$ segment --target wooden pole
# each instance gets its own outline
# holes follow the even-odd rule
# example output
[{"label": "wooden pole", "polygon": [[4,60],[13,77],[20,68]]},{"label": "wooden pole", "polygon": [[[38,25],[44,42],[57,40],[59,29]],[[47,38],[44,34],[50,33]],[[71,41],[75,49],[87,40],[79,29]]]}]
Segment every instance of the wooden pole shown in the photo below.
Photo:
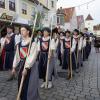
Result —
[{"label": "wooden pole", "polygon": [[[46,77],[46,81],[45,88],[49,87],[48,86],[48,80],[49,68],[50,60],[51,50],[50,45],[49,46],[48,59],[47,64]],[[50,40],[51,43],[52,38],[51,39],[52,35],[52,26],[53,20],[53,16],[51,16],[51,31]],[[50,42],[49,45],[50,44],[51,44]]]},{"label": "wooden pole", "polygon": [[69,60],[68,73],[68,79],[72,79],[72,56],[71,47],[72,41],[70,36],[70,47],[69,56]]},{"label": "wooden pole", "polygon": [[72,80],[72,54],[71,49],[72,41],[70,37],[70,71],[71,77],[70,77]]},{"label": "wooden pole", "polygon": [[[28,49],[28,53],[27,57],[28,57],[30,52],[31,46],[33,35],[35,29],[37,18],[37,14],[36,12],[34,23],[33,27],[32,34],[30,41],[29,48]],[[18,93],[17,98],[16,100],[20,100],[20,97],[23,85],[25,78],[24,74],[21,79],[21,83],[20,84]],[[25,64],[24,67],[25,69]]]},{"label": "wooden pole", "polygon": [[78,51],[79,47],[79,38],[78,36],[78,41],[77,52],[76,63],[77,66],[75,67],[78,67],[78,63],[79,55],[79,49]]}]

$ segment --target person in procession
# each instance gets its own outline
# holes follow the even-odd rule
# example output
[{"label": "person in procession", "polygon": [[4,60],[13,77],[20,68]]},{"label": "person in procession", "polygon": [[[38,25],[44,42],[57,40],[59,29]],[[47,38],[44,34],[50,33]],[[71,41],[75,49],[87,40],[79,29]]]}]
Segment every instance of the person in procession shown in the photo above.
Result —
[{"label": "person in procession", "polygon": [[78,64],[79,62],[79,67],[82,67],[83,65],[83,33],[81,31],[79,34],[80,36],[78,49],[79,53],[78,51],[79,55],[78,53],[78,62],[79,60]]},{"label": "person in procession", "polygon": [[87,61],[91,52],[91,39],[89,31],[88,33],[88,28],[85,28],[84,31],[84,33],[86,37],[86,49],[85,47],[86,55],[86,56]]},{"label": "person in procession", "polygon": [[75,55],[76,68],[76,73],[80,72],[79,71],[79,57],[78,59],[79,55],[79,38],[80,40],[79,34],[79,30],[75,29],[73,33],[73,38],[74,38],[76,42]]},{"label": "person in procession", "polygon": [[60,32],[59,34],[60,36],[58,46],[57,51],[58,55],[58,59],[60,63],[59,65],[62,66],[62,61],[61,48],[61,42],[63,41],[64,37],[64,32]]},{"label": "person in procession", "polygon": [[[69,31],[65,31],[65,37],[63,41],[61,43],[61,53],[63,56],[63,64],[62,69],[68,69],[70,66],[72,67],[73,70],[76,70],[76,66],[75,62],[76,64],[75,59],[75,53],[76,43],[75,39],[71,37],[71,32]],[[70,59],[70,49],[71,51],[71,57],[72,59],[71,58],[72,65],[73,66],[71,66]],[[69,76],[68,77],[69,79]]]},{"label": "person in procession", "polygon": [[82,45],[83,51],[83,61],[87,60],[86,59],[86,49],[85,51],[86,45],[86,37],[84,33],[83,35],[83,47]]},{"label": "person in procession", "polygon": [[[42,39],[38,42],[38,49],[40,52],[40,56],[38,68],[39,68],[39,78],[43,80],[43,85],[42,83],[41,88],[44,88],[46,84],[46,79],[47,65],[48,60],[51,60],[53,56],[52,55],[52,51],[56,51],[55,50],[57,46],[56,47],[56,43],[53,38],[52,40],[51,38],[51,42],[50,40],[51,36],[50,38],[51,31],[48,27],[44,27],[46,28],[43,28],[43,35]],[[54,66],[50,63],[52,63],[52,61],[50,61],[49,69],[48,78],[48,82],[49,80],[48,84],[48,88],[51,88],[53,86],[52,82],[52,78]],[[50,50],[50,54],[48,54],[49,52],[49,48]]]},{"label": "person in procession", "polygon": [[21,93],[20,99],[23,100],[40,100],[38,89],[38,84],[39,80],[37,79],[39,79],[38,74],[38,67],[36,59],[37,59],[38,51],[38,46],[36,42],[36,40],[35,42],[33,38],[31,48],[29,56],[27,56],[29,51],[28,51],[30,40],[30,34],[32,34],[29,27],[27,26],[22,26],[21,28],[21,32],[22,40],[17,46],[17,47],[14,59],[13,64],[12,74],[15,74],[16,72],[16,67],[19,67],[18,80],[18,90],[21,82],[22,76],[26,76],[25,77]]},{"label": "person in procession", "polygon": [[0,70],[4,70],[4,64],[5,52],[5,48],[4,47],[6,34],[3,30],[1,33],[0,46]]},{"label": "person in procession", "polygon": [[4,66],[5,70],[11,70],[12,68],[12,67],[14,56],[15,42],[15,34],[13,32],[13,26],[9,25],[8,27],[7,25],[7,34],[5,38],[4,49],[5,47],[5,53],[4,62]]}]

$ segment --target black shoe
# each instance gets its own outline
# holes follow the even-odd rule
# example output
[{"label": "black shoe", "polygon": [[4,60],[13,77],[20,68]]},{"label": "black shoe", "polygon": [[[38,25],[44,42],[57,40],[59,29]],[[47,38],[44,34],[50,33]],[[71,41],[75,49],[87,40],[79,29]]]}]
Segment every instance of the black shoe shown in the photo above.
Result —
[{"label": "black shoe", "polygon": [[60,63],[59,66],[62,66],[62,63]]},{"label": "black shoe", "polygon": [[81,64],[81,67],[83,67],[83,64]]},{"label": "black shoe", "polygon": [[79,73],[79,69],[76,69],[75,72],[78,73]]},{"label": "black shoe", "polygon": [[9,77],[7,81],[11,81],[16,80],[15,76],[13,74],[11,77],[10,75],[10,79]]}]

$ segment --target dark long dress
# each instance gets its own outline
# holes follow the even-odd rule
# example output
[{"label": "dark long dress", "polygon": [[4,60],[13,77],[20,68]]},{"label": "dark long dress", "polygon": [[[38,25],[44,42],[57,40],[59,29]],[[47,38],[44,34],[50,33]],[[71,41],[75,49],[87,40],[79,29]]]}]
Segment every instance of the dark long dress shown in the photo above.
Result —
[{"label": "dark long dress", "polygon": [[[62,65],[62,61],[61,52],[61,45],[60,40],[58,44],[57,51],[58,59],[60,63],[60,65]],[[62,40],[61,39],[61,41],[62,41]]]},{"label": "dark long dress", "polygon": [[38,69],[39,67],[39,78],[44,80],[45,81],[46,76],[46,72],[47,66],[48,56],[49,46],[50,40],[45,41],[44,42],[42,38],[40,41],[40,55]]},{"label": "dark long dress", "polygon": [[[21,98],[20,96],[21,100],[40,100],[38,89],[38,82],[39,84],[38,79],[39,79],[38,74],[38,67],[37,66],[38,62],[35,62],[31,68],[29,69],[25,78],[21,93]],[[21,59],[19,65],[18,64],[20,71],[19,69],[18,78],[18,88],[19,88],[22,76],[22,72],[24,67],[26,57],[25,52],[27,55],[28,47],[30,45],[22,46],[20,42],[19,46],[19,50],[20,58]],[[24,50],[23,51],[23,52],[20,51]]]},{"label": "dark long dress", "polygon": [[11,39],[9,44],[5,44],[5,48],[4,46],[5,50],[5,55],[4,68],[7,70],[12,69],[12,66],[14,57],[14,53],[15,39],[15,35],[13,35],[12,34]]},{"label": "dark long dress", "polygon": [[[70,44],[70,41],[67,41],[63,40],[63,44],[64,52],[63,62],[63,66],[62,69],[68,69],[68,68],[70,65],[70,48],[67,47],[66,44]],[[74,51],[72,54],[72,69],[75,70],[76,68],[75,55]]]},{"label": "dark long dress", "polygon": [[89,41],[89,36],[87,36],[86,41],[86,45],[85,50],[86,54],[86,58],[87,60],[89,56],[91,51],[91,43]]}]

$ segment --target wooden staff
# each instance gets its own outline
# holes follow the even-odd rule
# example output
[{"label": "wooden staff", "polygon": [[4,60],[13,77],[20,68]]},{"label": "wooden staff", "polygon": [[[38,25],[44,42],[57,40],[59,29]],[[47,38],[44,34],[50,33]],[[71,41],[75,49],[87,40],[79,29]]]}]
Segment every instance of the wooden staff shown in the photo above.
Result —
[{"label": "wooden staff", "polygon": [[[17,98],[16,100],[20,100],[20,97],[23,85],[25,78],[24,74],[21,79],[21,81],[18,93]],[[32,33],[34,33],[35,28],[37,19],[37,14],[36,12],[34,23]],[[32,34],[30,41],[29,48],[28,49],[28,53],[27,58],[29,55],[30,51],[32,42],[33,34]],[[25,64],[24,67],[25,69]]]},{"label": "wooden staff", "polygon": [[84,58],[83,53],[84,55],[83,50],[83,38],[82,41],[82,62],[83,60],[83,56]]},{"label": "wooden staff", "polygon": [[[49,46],[48,59],[47,64],[46,77],[46,81],[45,88],[49,87],[48,86],[48,80],[49,68],[50,62],[51,50],[50,45],[51,43],[50,44],[49,42]],[[50,38],[50,42],[51,42],[52,38],[51,39],[52,35],[52,27],[53,19],[53,15],[51,18],[51,31]]]},{"label": "wooden staff", "polygon": [[78,41],[77,52],[76,64],[78,67],[78,63],[79,55],[79,38],[78,36]]},{"label": "wooden staff", "polygon": [[70,62],[69,60],[70,65],[69,63],[68,74],[68,79],[72,79],[72,56],[71,47],[72,41],[70,37],[70,49],[69,58]]},{"label": "wooden staff", "polygon": [[71,77],[69,78],[72,78],[72,55],[71,48],[72,40],[70,38],[70,71]]}]

